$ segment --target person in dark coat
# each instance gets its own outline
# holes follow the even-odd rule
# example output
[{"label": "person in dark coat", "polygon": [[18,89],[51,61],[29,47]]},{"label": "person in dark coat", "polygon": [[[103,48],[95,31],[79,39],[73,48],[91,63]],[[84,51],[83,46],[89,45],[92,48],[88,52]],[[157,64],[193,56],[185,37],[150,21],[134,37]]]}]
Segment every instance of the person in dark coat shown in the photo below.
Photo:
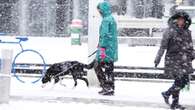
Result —
[{"label": "person in dark coat", "polygon": [[178,11],[168,20],[168,24],[169,26],[165,31],[162,39],[160,48],[158,52],[154,63],[156,68],[160,62],[161,58],[166,50],[165,61],[165,68],[164,72],[168,75],[175,79],[174,83],[167,91],[163,92],[162,93],[166,103],[169,104],[169,97],[172,96],[173,100],[171,105],[171,109],[182,108],[182,107],[179,103],[179,98],[180,90],[184,88],[189,82],[190,81],[189,76],[189,74],[193,73],[192,61],[194,58],[193,41],[192,43],[191,31],[188,29],[191,24],[191,19],[187,13],[183,11]]}]

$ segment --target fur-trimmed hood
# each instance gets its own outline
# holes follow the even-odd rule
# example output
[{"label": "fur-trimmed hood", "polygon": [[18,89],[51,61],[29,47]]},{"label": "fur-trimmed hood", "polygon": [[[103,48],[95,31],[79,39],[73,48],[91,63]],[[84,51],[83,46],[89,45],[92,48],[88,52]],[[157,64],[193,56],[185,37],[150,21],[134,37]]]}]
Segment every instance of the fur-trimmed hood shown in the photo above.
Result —
[{"label": "fur-trimmed hood", "polygon": [[175,27],[176,25],[177,20],[179,17],[183,17],[185,20],[185,24],[184,29],[188,29],[191,24],[192,21],[188,13],[185,12],[181,10],[177,11],[174,15],[169,18],[168,23],[169,27]]}]

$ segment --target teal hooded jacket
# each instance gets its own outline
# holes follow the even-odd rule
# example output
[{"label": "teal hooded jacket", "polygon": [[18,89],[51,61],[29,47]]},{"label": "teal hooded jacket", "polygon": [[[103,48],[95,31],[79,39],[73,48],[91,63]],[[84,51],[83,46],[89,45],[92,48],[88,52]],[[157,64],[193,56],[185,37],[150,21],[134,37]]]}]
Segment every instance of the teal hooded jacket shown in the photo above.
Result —
[{"label": "teal hooded jacket", "polygon": [[105,48],[106,57],[107,58],[103,59],[103,62],[116,62],[118,59],[118,47],[117,30],[117,26],[116,22],[114,18],[111,14],[111,7],[109,3],[107,2],[101,2],[103,3],[99,3],[97,7],[98,8],[100,13],[102,17],[102,21],[99,30],[99,42],[97,54],[96,59],[100,62],[102,61],[101,57],[100,56],[100,48]]}]

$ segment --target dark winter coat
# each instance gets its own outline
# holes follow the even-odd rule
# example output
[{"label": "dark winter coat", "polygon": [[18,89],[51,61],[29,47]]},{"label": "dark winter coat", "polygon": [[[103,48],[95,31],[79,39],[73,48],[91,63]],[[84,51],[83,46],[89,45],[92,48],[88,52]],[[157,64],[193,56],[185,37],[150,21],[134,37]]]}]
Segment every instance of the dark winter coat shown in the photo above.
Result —
[{"label": "dark winter coat", "polygon": [[[165,73],[171,76],[176,77],[180,75],[189,74],[193,73],[192,62],[193,58],[194,60],[193,50],[193,46],[191,34],[191,31],[188,29],[191,23],[191,20],[188,14],[184,12],[177,12],[170,18],[168,22],[169,26],[165,31],[163,35],[163,39],[162,39],[160,48],[156,57],[155,63],[159,63],[162,56],[166,49],[165,62]],[[179,17],[184,17],[185,21],[185,25],[184,28],[180,28],[176,25],[176,21],[178,18]]]}]

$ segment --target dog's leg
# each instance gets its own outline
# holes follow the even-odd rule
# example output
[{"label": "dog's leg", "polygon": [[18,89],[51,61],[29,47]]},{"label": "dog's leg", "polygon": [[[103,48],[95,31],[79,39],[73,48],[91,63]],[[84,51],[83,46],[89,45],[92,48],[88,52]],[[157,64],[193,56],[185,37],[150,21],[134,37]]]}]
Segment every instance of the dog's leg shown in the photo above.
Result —
[{"label": "dog's leg", "polygon": [[41,87],[44,88],[46,87],[46,84],[42,84]]},{"label": "dog's leg", "polygon": [[62,83],[63,78],[60,78],[60,85],[66,87],[66,85]]},{"label": "dog's leg", "polygon": [[77,78],[75,77],[73,77],[73,79],[75,83],[73,88],[75,88],[77,85]]},{"label": "dog's leg", "polygon": [[83,77],[77,79],[83,80],[86,84],[88,88],[89,87],[89,83],[87,79],[85,78],[81,78]]},{"label": "dog's leg", "polygon": [[74,80],[75,84],[74,85],[74,89],[77,85],[77,80]]},{"label": "dog's leg", "polygon": [[54,82],[54,84],[58,83],[60,80],[60,78],[59,77],[55,77]]}]

